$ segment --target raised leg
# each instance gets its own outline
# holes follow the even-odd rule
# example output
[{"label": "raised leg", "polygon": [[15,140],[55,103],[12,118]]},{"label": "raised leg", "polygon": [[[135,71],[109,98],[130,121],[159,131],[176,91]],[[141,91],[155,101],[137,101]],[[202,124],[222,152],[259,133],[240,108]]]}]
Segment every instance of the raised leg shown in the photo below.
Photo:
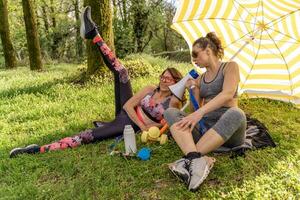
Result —
[{"label": "raised leg", "polygon": [[116,57],[113,51],[112,52],[106,43],[105,43],[103,39],[100,35],[97,29],[97,25],[95,23],[91,18],[91,9],[88,5],[84,10],[81,19],[81,36],[85,39],[93,39],[93,43],[97,46],[107,67],[112,71],[114,75],[115,97],[115,103],[116,117],[121,111],[123,106],[129,98],[133,96],[132,89],[127,70]]}]

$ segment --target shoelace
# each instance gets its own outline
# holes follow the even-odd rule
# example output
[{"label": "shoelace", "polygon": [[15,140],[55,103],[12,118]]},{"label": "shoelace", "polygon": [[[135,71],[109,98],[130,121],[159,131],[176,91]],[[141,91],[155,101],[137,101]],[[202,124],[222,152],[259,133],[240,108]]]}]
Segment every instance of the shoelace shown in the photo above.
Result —
[{"label": "shoelace", "polygon": [[185,168],[190,172],[192,172],[191,167],[193,162],[191,161],[193,160],[185,159]]}]

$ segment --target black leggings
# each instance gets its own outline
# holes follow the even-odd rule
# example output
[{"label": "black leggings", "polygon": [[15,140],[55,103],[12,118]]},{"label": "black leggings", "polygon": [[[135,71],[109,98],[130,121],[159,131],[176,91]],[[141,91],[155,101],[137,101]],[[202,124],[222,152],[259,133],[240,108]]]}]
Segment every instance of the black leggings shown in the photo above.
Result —
[{"label": "black leggings", "polygon": [[94,129],[83,131],[78,134],[71,137],[64,138],[56,142],[42,146],[39,152],[45,152],[55,150],[61,150],[67,148],[73,148],[78,146],[81,144],[86,144],[122,135],[124,126],[129,124],[132,125],[135,131],[139,131],[139,128],[129,117],[122,107],[133,95],[131,85],[129,78],[127,69],[121,64],[114,54],[98,34],[93,41],[98,48],[102,56],[105,63],[109,69],[113,72],[114,76],[115,103],[115,119],[110,122],[101,123],[101,126]]},{"label": "black leggings", "polygon": [[139,128],[129,117],[122,107],[133,95],[131,85],[129,78],[127,69],[121,64],[114,54],[109,48],[100,36],[96,36],[93,41],[97,46],[107,67],[113,72],[114,76],[115,103],[115,118],[112,122],[105,123],[101,126],[92,130],[93,138],[97,141],[121,135],[123,131],[125,125],[131,124],[136,132]]}]

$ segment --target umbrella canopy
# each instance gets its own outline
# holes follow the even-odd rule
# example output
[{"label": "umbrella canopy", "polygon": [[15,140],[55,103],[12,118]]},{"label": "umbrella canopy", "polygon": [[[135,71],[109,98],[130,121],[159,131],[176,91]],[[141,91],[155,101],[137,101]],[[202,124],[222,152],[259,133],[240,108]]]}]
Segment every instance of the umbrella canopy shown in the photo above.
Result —
[{"label": "umbrella canopy", "polygon": [[209,32],[216,32],[217,36],[221,39],[225,52],[224,59],[229,60],[233,58],[239,64],[241,80],[239,90],[240,93],[245,92],[251,97],[266,97],[291,102],[300,107],[300,23],[295,20],[300,20],[300,0],[181,0],[173,20],[172,28],[182,35],[187,42],[191,51],[193,42],[200,37],[204,36]]}]

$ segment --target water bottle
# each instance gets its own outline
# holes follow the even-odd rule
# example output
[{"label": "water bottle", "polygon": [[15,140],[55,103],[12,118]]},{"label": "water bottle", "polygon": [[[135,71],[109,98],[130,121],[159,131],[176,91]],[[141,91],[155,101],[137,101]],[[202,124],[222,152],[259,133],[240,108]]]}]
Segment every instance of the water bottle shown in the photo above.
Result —
[{"label": "water bottle", "polygon": [[130,125],[125,125],[125,127],[123,133],[125,145],[125,152],[126,154],[135,153],[137,152],[137,148],[136,143],[135,133],[133,127]]}]

